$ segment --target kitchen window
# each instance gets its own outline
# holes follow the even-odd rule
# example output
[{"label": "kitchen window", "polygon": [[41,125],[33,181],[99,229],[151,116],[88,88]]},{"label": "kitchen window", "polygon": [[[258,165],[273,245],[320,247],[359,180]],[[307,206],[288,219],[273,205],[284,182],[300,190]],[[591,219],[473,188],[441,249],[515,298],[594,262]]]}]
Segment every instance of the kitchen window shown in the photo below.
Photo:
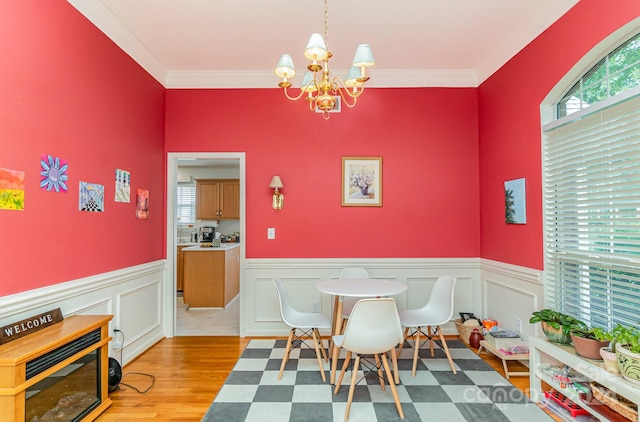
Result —
[{"label": "kitchen window", "polygon": [[195,212],[196,190],[195,183],[178,183],[177,187],[176,210],[177,221],[179,225],[194,224],[195,222]]}]

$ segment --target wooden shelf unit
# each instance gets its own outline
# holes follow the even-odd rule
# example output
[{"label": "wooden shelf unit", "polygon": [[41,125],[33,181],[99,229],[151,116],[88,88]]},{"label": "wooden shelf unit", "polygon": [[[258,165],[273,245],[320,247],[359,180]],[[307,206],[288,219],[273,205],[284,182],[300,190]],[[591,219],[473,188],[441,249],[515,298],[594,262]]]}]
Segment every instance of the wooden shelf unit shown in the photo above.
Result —
[{"label": "wooden shelf unit", "polygon": [[[112,319],[112,315],[81,316],[77,315],[67,318],[58,323],[0,346],[0,420],[24,421],[26,409],[26,393],[27,389],[79,359],[96,350],[100,368],[99,405],[84,417],[83,421],[92,421],[112,404],[111,400],[108,396],[108,343],[111,339],[108,328],[108,322]],[[99,341],[92,343],[73,355],[27,379],[27,364],[32,361],[99,329],[100,333]]]},{"label": "wooden shelf unit", "polygon": [[627,420],[603,405],[591,405],[583,401],[580,395],[570,389],[566,388],[540,371],[541,364],[551,364],[563,367],[567,366],[585,377],[602,385],[612,391],[624,397],[637,405],[640,404],[640,389],[629,384],[619,376],[605,371],[603,362],[583,358],[577,355],[573,346],[567,345],[560,345],[552,343],[545,338],[529,338],[530,352],[530,395],[532,400],[539,403],[543,401],[542,383],[544,382],[567,397],[601,421],[620,421]]}]

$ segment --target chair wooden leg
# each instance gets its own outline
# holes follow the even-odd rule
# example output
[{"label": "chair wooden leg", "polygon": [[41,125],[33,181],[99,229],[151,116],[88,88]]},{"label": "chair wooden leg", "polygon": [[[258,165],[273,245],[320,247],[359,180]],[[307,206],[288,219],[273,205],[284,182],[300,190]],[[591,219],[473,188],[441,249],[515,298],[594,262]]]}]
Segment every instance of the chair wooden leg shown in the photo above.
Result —
[{"label": "chair wooden leg", "polygon": [[400,344],[397,352],[398,354],[399,355],[404,345],[404,343],[407,339],[407,335],[409,331],[409,329],[407,326],[404,331],[403,337],[403,341]]},{"label": "chair wooden leg", "polygon": [[420,346],[420,327],[417,327],[417,329],[415,335],[414,350],[414,354],[412,370],[412,377],[415,377],[416,369],[417,368],[418,354]]},{"label": "chair wooden leg", "polygon": [[320,347],[324,361],[327,362],[328,362],[328,356],[326,352],[322,342],[322,338],[320,334],[318,328],[314,329],[317,337],[319,341],[320,345]]},{"label": "chair wooden leg", "polygon": [[344,421],[347,422],[353,397],[357,377],[357,373],[360,361],[360,356],[356,355],[353,371],[347,403],[345,413]]},{"label": "chair wooden leg", "polygon": [[326,382],[326,378],[324,368],[322,363],[321,354],[318,345],[319,340],[317,336],[316,335],[316,328],[312,329],[312,335],[314,343],[316,355],[321,374],[321,375],[323,382]]},{"label": "chair wooden leg", "polygon": [[397,360],[397,356],[395,348],[391,348],[391,356],[393,368],[394,375],[394,379],[396,384],[399,385],[400,382],[399,377],[399,373]]},{"label": "chair wooden leg", "polygon": [[289,357],[289,354],[291,350],[292,343],[295,331],[295,328],[292,328],[290,332],[286,346],[285,353],[283,357],[278,378],[278,380],[280,380],[283,374],[284,369]]},{"label": "chair wooden leg", "polygon": [[[333,383],[335,380],[335,375],[337,366],[337,362],[339,355],[339,349],[334,343],[332,350],[332,357],[330,378],[330,382]],[[336,295],[336,310],[334,314],[335,318],[339,318],[342,314],[342,310],[343,302],[337,299],[338,297]],[[340,322],[336,319],[334,319],[334,334],[338,335],[342,334]]]},{"label": "chair wooden leg", "polygon": [[383,370],[380,360],[379,356],[378,354],[374,354],[374,356],[376,364],[378,377],[382,392],[383,391],[385,390],[384,381],[382,370]]},{"label": "chair wooden leg", "polygon": [[440,342],[441,340],[446,355],[453,373],[453,374],[457,374],[455,367],[448,348],[447,345],[446,340],[443,334],[441,328],[440,330],[438,326]]},{"label": "chair wooden leg", "polygon": [[[395,385],[395,384],[392,378],[390,369],[387,360],[386,355],[384,352],[382,355],[382,360],[387,376],[388,381],[390,385],[394,399],[400,418],[404,420],[404,415],[403,411]],[[346,422],[346,416],[345,419]]]},{"label": "chair wooden leg", "polygon": [[336,383],[336,388],[335,386],[334,394],[338,394],[345,373],[348,366],[348,364],[351,358],[351,352],[347,350],[347,354],[340,373],[339,378]]},{"label": "chair wooden leg", "polygon": [[[428,326],[427,328],[428,332],[429,344],[430,345],[431,357],[434,357],[434,349],[432,337],[433,333],[432,332],[431,326]],[[439,327],[435,328],[438,329],[438,328]]]}]

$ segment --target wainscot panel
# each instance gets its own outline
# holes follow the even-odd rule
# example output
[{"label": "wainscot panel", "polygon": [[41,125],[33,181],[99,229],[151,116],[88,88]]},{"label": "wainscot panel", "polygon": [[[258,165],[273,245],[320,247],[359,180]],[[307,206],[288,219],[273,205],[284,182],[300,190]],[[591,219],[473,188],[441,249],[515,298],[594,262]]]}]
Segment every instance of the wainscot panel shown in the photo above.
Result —
[{"label": "wainscot panel", "polygon": [[[412,309],[422,306],[427,300],[435,281],[440,275],[451,274],[458,278],[455,291],[455,318],[458,312],[473,312],[477,315],[482,314],[479,258],[465,259],[454,258],[450,259],[246,259],[245,278],[241,282],[241,336],[287,336],[289,329],[281,320],[276,291],[271,280],[277,276],[287,284],[291,301],[299,311],[312,312],[314,302],[319,302],[321,312],[330,317],[333,301],[331,296],[319,293],[315,288],[316,282],[338,278],[341,270],[346,267],[365,267],[371,278],[392,279],[408,285],[408,291],[396,297],[398,309]],[[456,325],[452,322],[442,329],[447,334],[457,334]]]},{"label": "wainscot panel", "polygon": [[160,323],[164,311],[161,307],[161,293],[165,275],[165,261],[161,260],[119,270],[45,287],[0,298],[0,327],[55,308],[60,308],[64,318],[77,314],[86,315],[115,315],[109,325],[110,334],[113,338],[114,328],[120,329],[124,335],[124,345],[121,355],[114,356],[112,348],[113,340],[110,344],[110,355],[125,364],[146,350],[166,335]]},{"label": "wainscot panel", "polygon": [[537,324],[533,325],[528,322],[533,311],[540,309],[544,306],[543,302],[544,294],[541,271],[484,259],[481,263],[482,273],[482,290],[484,317],[490,317],[496,319],[499,326],[507,330],[516,330],[516,319],[521,320],[522,330],[522,338],[526,341],[531,336],[539,336],[543,335]]}]

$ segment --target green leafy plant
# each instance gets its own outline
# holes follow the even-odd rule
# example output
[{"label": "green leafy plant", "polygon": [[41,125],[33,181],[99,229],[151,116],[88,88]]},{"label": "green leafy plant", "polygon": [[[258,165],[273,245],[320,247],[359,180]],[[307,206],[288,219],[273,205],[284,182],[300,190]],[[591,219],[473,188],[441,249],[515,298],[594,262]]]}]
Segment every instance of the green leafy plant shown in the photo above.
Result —
[{"label": "green leafy plant", "polygon": [[571,328],[571,334],[575,336],[580,337],[587,339],[591,339],[601,341],[611,340],[609,337],[609,333],[603,329],[598,327],[589,328],[581,326],[575,326]]},{"label": "green leafy plant", "polygon": [[555,329],[561,329],[564,334],[568,336],[573,329],[580,328],[588,329],[587,325],[582,321],[576,318],[551,309],[545,309],[533,312],[529,322],[533,324],[539,322],[544,322],[549,326]]},{"label": "green leafy plant", "polygon": [[619,343],[633,353],[640,354],[640,330],[634,327],[625,327],[618,323],[611,331],[607,333],[606,339],[611,341],[611,346],[615,351],[615,344]]}]

